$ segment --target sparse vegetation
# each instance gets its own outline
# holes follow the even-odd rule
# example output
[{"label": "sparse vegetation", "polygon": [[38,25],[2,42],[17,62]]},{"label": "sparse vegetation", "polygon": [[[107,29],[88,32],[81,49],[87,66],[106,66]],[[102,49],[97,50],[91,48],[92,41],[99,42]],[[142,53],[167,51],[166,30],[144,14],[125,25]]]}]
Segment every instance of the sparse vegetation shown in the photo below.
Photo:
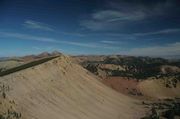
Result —
[{"label": "sparse vegetation", "polygon": [[19,113],[15,111],[9,110],[8,108],[8,111],[2,114],[0,114],[0,119],[21,119],[21,113]]},{"label": "sparse vegetation", "polygon": [[144,119],[158,119],[162,118],[171,119],[175,119],[175,117],[180,118],[180,103],[178,99],[170,99],[166,100],[162,100],[161,102],[148,103],[142,102],[144,103],[142,104],[147,106],[148,104],[148,108],[151,108],[151,114],[146,116],[146,117],[141,118]]},{"label": "sparse vegetation", "polygon": [[[179,61],[175,62],[170,62],[167,60],[160,58],[139,57],[119,57],[121,56],[113,57],[108,57],[108,56],[103,60],[105,61],[89,61],[81,63],[83,67],[84,67],[93,73],[97,75],[99,74],[98,72],[99,70],[97,69],[99,69],[104,72],[109,76],[117,76],[133,78],[140,79],[146,79],[150,77],[158,78],[165,77],[172,77],[170,76],[178,77],[175,79],[179,79],[177,78],[180,77],[180,75],[179,71],[171,71],[171,65],[172,67],[172,68],[176,66],[177,69],[179,66]],[[121,66],[124,70],[119,69],[115,69],[115,71],[113,68],[105,69],[102,68],[101,65],[107,65],[105,64],[110,64],[118,66]],[[166,72],[162,73],[161,68],[161,66],[165,66],[163,65],[168,65],[169,67],[165,68]]]},{"label": "sparse vegetation", "polygon": [[130,96],[131,95],[142,96],[144,95],[136,89],[133,89],[129,91]]},{"label": "sparse vegetation", "polygon": [[6,97],[6,93],[10,90],[9,86],[1,82],[0,83],[0,93],[2,94],[2,98],[0,95],[0,119],[21,119],[21,115],[22,117],[21,113],[18,113],[18,112],[14,110],[14,108],[16,105],[14,100],[10,100],[7,98]]},{"label": "sparse vegetation", "polygon": [[3,98],[5,99],[6,97],[6,91],[7,93],[10,89],[9,88],[9,86],[7,86],[4,84],[0,82],[0,92]]}]

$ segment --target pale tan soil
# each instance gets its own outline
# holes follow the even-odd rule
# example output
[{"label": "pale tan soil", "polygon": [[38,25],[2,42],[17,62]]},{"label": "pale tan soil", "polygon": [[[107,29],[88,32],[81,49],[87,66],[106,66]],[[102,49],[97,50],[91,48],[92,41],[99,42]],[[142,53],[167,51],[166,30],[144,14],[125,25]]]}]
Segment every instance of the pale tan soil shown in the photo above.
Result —
[{"label": "pale tan soil", "polygon": [[47,62],[43,64],[30,68],[24,70],[1,78],[0,81],[10,87],[10,89],[7,93],[6,91],[7,99],[15,101],[18,112],[21,112],[23,119],[138,119],[141,114],[144,113],[144,109],[140,106],[140,102],[117,92],[106,86],[97,80],[97,77],[93,75],[78,65],[73,63],[69,57],[65,56],[60,57],[55,59]]},{"label": "pale tan soil", "polygon": [[124,94],[129,95],[129,92],[133,90],[133,89],[137,89],[138,81],[134,79],[129,79],[125,77],[107,77],[107,78],[102,80],[102,82],[106,85],[119,92]]},{"label": "pale tan soil", "polygon": [[150,80],[146,80],[139,83],[138,86],[139,90],[146,96],[160,99],[167,98],[172,98],[176,97],[180,98],[180,83],[177,83],[177,87],[176,88],[172,87],[173,88],[167,88],[165,85],[163,80],[159,79],[158,80],[148,79]]},{"label": "pale tan soil", "polygon": [[[174,97],[180,98],[180,83],[177,83],[177,87],[176,88],[172,87],[173,88],[167,88],[164,80],[160,79],[155,80],[151,79],[146,80],[142,81],[138,81],[134,79],[129,79],[125,77],[108,77],[106,78],[101,80],[101,82],[108,86],[116,91],[131,97],[132,98],[143,100],[154,100],[161,99],[172,98],[176,98]],[[143,95],[138,95],[137,93],[141,93]]]}]

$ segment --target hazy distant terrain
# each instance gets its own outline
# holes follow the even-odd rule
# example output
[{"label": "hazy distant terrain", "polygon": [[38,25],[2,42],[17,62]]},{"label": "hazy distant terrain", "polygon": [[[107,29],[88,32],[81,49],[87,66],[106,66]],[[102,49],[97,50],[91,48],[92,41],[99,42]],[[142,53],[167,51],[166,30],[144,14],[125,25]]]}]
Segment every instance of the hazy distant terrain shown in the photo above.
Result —
[{"label": "hazy distant terrain", "polygon": [[[168,119],[180,118],[180,81],[180,60],[176,59],[174,60],[170,60],[159,58],[143,57],[123,56],[119,55],[101,56],[74,56],[74,60],[88,70],[94,74],[100,77],[100,81],[109,87],[121,93],[137,99],[144,100],[142,105],[147,105],[151,108],[156,110],[159,114],[161,118],[168,118]],[[151,100],[158,100],[163,99],[159,102],[160,101],[153,101],[150,103],[145,103],[146,101]],[[161,101],[165,99],[169,99],[172,101],[167,102]],[[146,117],[149,119],[154,119],[156,116],[154,118],[150,117]],[[170,106],[164,106],[168,104]],[[179,116],[173,116],[178,114]],[[174,109],[171,108],[176,108]]]},{"label": "hazy distant terrain", "polygon": [[45,119],[54,118],[63,118],[74,119],[79,118],[96,119],[122,118],[126,119],[133,118],[138,118],[143,115],[144,111],[137,103],[141,104],[141,102],[118,93],[107,87],[97,80],[97,77],[93,75],[79,65],[72,62],[71,58],[67,56],[62,55],[57,58],[39,65],[27,68],[15,73],[14,73],[1,77],[0,81],[1,87],[1,94],[0,100],[2,105],[0,113],[2,117],[13,117],[13,115],[16,119],[23,118],[41,118]]},{"label": "hazy distant terrain", "polygon": [[[180,70],[179,60],[171,61],[160,58],[141,57],[119,56],[121,55],[109,56],[73,56],[73,57],[64,55],[58,52],[46,53],[47,52],[37,55],[32,55],[16,58],[16,60],[9,58],[11,59],[1,61],[1,66],[4,67],[0,74],[0,94],[1,92],[0,101],[0,117],[3,118],[23,119],[30,118],[38,118],[42,119],[57,118],[80,119],[78,118],[97,119],[109,119],[113,117],[113,119],[140,119],[140,117],[144,117],[149,118],[153,116],[168,117],[173,114],[175,117],[179,118],[180,100],[180,80],[179,76]],[[155,112],[151,111],[155,109]]]},{"label": "hazy distant terrain", "polygon": [[166,76],[175,75],[179,76],[180,72],[180,60],[177,60],[173,61],[160,58],[141,57],[125,56],[115,55],[113,56],[84,56],[74,57],[78,63],[79,63],[84,67],[93,73],[103,77],[104,76],[116,76],[129,77],[139,79],[146,79],[150,77],[156,77],[163,76],[168,75]]},{"label": "hazy distant terrain", "polygon": [[[162,96],[179,97],[180,95],[178,91],[180,87],[180,61],[178,60],[173,61],[160,58],[141,57],[123,56],[117,55],[113,55],[115,56],[84,56],[74,57],[76,61],[89,71],[102,78],[102,82],[111,87],[121,92],[123,92],[120,90],[133,94],[138,95],[147,95],[147,96],[160,98],[160,94],[156,95],[157,96],[151,94],[153,93],[158,93],[158,91],[163,95]],[[129,80],[131,85],[127,91],[123,89],[129,87],[128,82],[125,80]],[[153,92],[153,87],[154,87],[156,83],[158,89],[154,89],[155,92]],[[118,87],[123,85],[122,84],[127,86],[122,86],[125,88],[120,88]],[[121,84],[121,82],[125,82],[123,81],[127,82]],[[113,78],[111,80],[111,77],[115,77]],[[132,86],[133,84],[133,88],[132,90]],[[132,80],[133,82],[130,81]],[[117,85],[120,84],[122,85]],[[143,86],[146,85],[148,86]]]}]

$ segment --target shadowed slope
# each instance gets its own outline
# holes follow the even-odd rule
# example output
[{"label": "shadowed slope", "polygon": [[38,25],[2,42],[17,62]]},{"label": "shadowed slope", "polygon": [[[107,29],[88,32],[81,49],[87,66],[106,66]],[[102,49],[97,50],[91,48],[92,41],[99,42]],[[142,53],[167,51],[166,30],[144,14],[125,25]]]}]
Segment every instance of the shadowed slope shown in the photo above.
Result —
[{"label": "shadowed slope", "polygon": [[135,119],[139,116],[142,111],[140,107],[137,104],[138,102],[118,93],[107,87],[98,81],[95,76],[90,73],[78,65],[73,63],[69,57],[65,56],[61,56],[57,58],[37,66],[26,69],[4,77],[0,80],[2,82],[10,87],[10,91],[7,94],[7,98],[15,101],[17,105],[17,110],[22,113],[22,118],[31,119],[31,118],[38,119]]}]

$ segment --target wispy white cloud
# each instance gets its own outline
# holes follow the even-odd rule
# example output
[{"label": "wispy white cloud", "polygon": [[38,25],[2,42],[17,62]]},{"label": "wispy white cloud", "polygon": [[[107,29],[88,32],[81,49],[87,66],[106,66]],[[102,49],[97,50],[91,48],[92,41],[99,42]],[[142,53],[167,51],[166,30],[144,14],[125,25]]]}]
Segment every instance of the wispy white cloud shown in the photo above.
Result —
[{"label": "wispy white cloud", "polygon": [[56,29],[52,28],[52,25],[46,24],[44,23],[31,20],[26,20],[23,24],[23,26],[30,29],[34,29],[46,31],[54,31],[52,32],[57,33],[65,35],[75,36],[82,37],[86,35],[81,33],[75,32],[68,32],[60,31]]},{"label": "wispy white cloud", "polygon": [[99,11],[95,13],[92,14],[92,18],[95,20],[103,21],[108,22],[124,21],[128,21],[126,20],[130,21],[139,20],[143,19],[146,15],[145,13],[141,11],[125,12],[114,10],[102,10],[104,11]]},{"label": "wispy white cloud", "polygon": [[0,32],[0,37],[7,37],[14,38],[22,40],[30,40],[34,41],[47,42],[58,44],[64,44],[77,46],[91,48],[97,48],[112,49],[116,49],[119,47],[114,47],[106,45],[104,45],[96,43],[86,43],[70,41],[51,38],[44,37],[40,36],[36,36],[27,34],[16,33],[6,32]]},{"label": "wispy white cloud", "polygon": [[[148,32],[131,33],[127,34],[129,33],[123,33],[125,34],[121,33],[110,33],[108,32],[103,34],[104,36],[117,37],[123,39],[125,39],[134,40],[138,38],[138,36],[142,36],[157,35],[169,34],[176,33],[180,33],[180,28],[171,28],[167,29],[164,29],[156,31]],[[99,36],[97,35],[102,35],[102,33],[92,33],[94,34],[89,34],[89,35],[93,36],[94,35]],[[152,38],[155,39],[161,39],[159,38]],[[88,36],[88,34],[86,35]],[[148,40],[150,40],[149,38]]]},{"label": "wispy white cloud", "polygon": [[135,11],[127,12],[115,10],[109,10],[110,9],[106,10],[98,11],[96,12],[91,14],[89,18],[81,21],[80,24],[81,26],[91,30],[104,30],[111,29],[113,27],[117,27],[117,25],[120,26],[125,23],[129,22],[142,20],[148,16],[148,14],[147,14],[143,11],[138,11],[140,10]]},{"label": "wispy white cloud", "polygon": [[16,33],[8,32],[0,32],[0,35],[6,37],[10,37],[19,39],[28,40],[40,41],[45,42],[50,42],[57,43],[58,41],[52,38],[48,38],[44,37],[31,35],[27,34]]},{"label": "wispy white cloud", "polygon": [[148,56],[159,56],[157,57],[162,56],[167,56],[180,55],[180,42],[175,42],[177,43],[173,43],[161,46],[154,46],[142,48],[135,48],[131,49],[129,52],[125,53],[131,55]]},{"label": "wispy white cloud", "polygon": [[65,35],[69,35],[73,36],[84,37],[85,35],[85,34],[74,32],[59,32]]},{"label": "wispy white cloud", "polygon": [[54,31],[54,30],[50,25],[43,23],[35,21],[29,20],[28,20],[24,22],[23,25],[24,26],[27,28],[33,29],[37,29],[47,31]]},{"label": "wispy white cloud", "polygon": [[91,30],[106,30],[110,29],[111,30],[114,28],[120,28],[126,24],[131,24],[143,21],[144,20],[149,20],[149,18],[154,18],[165,15],[171,12],[169,9],[173,8],[176,5],[175,2],[174,2],[170,0],[165,0],[167,1],[157,2],[153,3],[155,4],[150,5],[146,5],[139,3],[137,4],[133,2],[131,3],[124,1],[116,1],[107,2],[110,4],[106,5],[109,8],[102,10],[97,10],[93,13],[89,14],[89,17],[80,21],[80,25],[85,28]]},{"label": "wispy white cloud", "polygon": [[118,41],[106,40],[104,40],[99,42],[106,44],[111,44],[113,45],[118,44],[122,44],[122,42]]},{"label": "wispy white cloud", "polygon": [[33,46],[32,49],[37,50],[41,50],[41,48],[37,46]]},{"label": "wispy white cloud", "polygon": [[116,50],[114,49],[119,49],[119,47],[112,46],[103,44],[93,43],[92,42],[88,43],[77,42],[65,41],[61,41],[61,43],[64,43],[77,46],[90,48],[94,48],[107,49]]},{"label": "wispy white cloud", "polygon": [[178,28],[174,28],[176,29],[165,29],[157,31],[152,32],[138,33],[137,33],[132,34],[136,36],[140,36],[153,35],[166,34],[167,34],[180,32],[180,29]]},{"label": "wispy white cloud", "polygon": [[42,53],[40,52],[49,51],[47,52],[51,51],[49,52],[56,51],[57,50],[62,52],[63,51],[65,50],[53,45],[49,46],[43,46],[39,45],[41,46],[34,46],[31,48],[37,52]]},{"label": "wispy white cloud", "polygon": [[[26,34],[14,33],[4,32],[0,32],[0,37],[9,37],[13,39],[28,40],[38,41],[43,42],[48,42],[54,44],[61,44],[77,46],[81,47],[90,48],[105,49],[111,50],[117,52],[118,50],[119,52],[121,48],[118,46],[114,46],[115,43],[116,45],[116,41],[104,40],[100,42],[102,43],[97,43],[91,42],[87,43],[85,42],[71,41],[59,40],[52,38],[48,38],[40,36],[35,36]],[[165,56],[180,55],[180,42],[175,42],[177,43],[166,44],[168,45],[154,46],[149,46],[141,48],[136,48],[130,49],[129,51],[121,50],[123,51],[118,53],[123,54],[130,55],[147,56]],[[43,50],[39,47],[33,47],[33,49],[38,50]]]}]

